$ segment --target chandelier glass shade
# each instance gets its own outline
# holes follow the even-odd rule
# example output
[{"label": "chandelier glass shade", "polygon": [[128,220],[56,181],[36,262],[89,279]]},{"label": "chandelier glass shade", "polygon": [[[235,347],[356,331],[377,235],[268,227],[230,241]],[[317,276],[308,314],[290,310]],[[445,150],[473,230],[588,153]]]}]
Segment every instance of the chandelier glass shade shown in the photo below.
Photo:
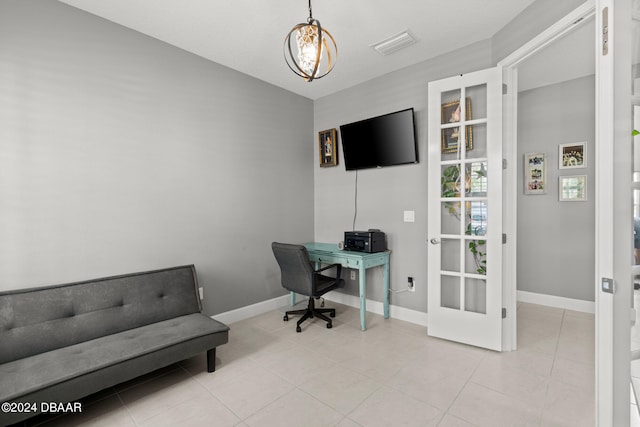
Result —
[{"label": "chandelier glass shade", "polygon": [[312,17],[311,5],[311,1],[309,0],[309,17],[306,23],[297,24],[287,35],[284,42],[284,54],[286,63],[293,72],[304,79],[305,81],[310,82],[326,75],[333,69],[337,56],[337,46],[334,39],[329,32],[322,28],[320,22]]}]

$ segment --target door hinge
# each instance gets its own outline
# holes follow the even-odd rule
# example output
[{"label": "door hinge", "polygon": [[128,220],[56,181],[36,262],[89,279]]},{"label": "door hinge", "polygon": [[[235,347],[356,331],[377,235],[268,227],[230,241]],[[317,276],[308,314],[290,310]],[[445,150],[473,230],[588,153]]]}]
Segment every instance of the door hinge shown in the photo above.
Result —
[{"label": "door hinge", "polygon": [[502,309],[502,319],[505,319],[507,316],[507,310],[504,306]]},{"label": "door hinge", "polygon": [[508,88],[506,83],[503,83],[502,86],[502,94],[505,95],[508,93]]},{"label": "door hinge", "polygon": [[502,235],[502,244],[506,244],[507,242],[507,236],[504,232]]},{"label": "door hinge", "polygon": [[502,159],[502,169],[505,170],[507,169],[507,159]]}]

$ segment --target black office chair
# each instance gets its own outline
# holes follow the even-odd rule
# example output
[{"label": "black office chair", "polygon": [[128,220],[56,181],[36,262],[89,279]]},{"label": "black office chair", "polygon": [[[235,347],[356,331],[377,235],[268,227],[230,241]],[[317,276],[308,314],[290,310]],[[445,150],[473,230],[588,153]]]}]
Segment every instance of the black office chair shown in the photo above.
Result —
[{"label": "black office chair", "polygon": [[[335,317],[335,309],[329,308],[316,308],[314,300],[321,297],[325,293],[343,285],[345,281],[340,278],[342,265],[337,264],[329,265],[317,270],[312,267],[306,248],[300,245],[272,242],[272,250],[281,270],[281,282],[283,287],[288,290],[309,297],[308,307],[304,310],[287,311],[283,317],[283,321],[289,321],[289,315],[300,314],[304,315],[297,322],[296,332],[301,332],[301,323],[307,319],[317,317],[327,322],[327,328],[332,328],[332,320],[323,314],[328,312],[331,318]],[[323,271],[337,266],[336,278],[330,277],[319,274]]]}]

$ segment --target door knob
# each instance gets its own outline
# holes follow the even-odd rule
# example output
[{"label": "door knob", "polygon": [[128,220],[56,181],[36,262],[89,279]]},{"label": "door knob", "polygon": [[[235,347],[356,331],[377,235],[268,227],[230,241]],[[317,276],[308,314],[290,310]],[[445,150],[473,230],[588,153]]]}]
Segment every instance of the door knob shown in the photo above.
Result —
[{"label": "door knob", "polygon": [[432,238],[430,241],[430,243],[436,245],[436,244],[440,244],[441,242],[440,240],[436,238]]}]

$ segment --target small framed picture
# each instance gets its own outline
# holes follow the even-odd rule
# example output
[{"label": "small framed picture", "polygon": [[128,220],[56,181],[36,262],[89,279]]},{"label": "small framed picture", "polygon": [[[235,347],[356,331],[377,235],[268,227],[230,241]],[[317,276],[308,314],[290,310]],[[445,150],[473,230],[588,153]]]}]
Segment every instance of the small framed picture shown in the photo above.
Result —
[{"label": "small framed picture", "polygon": [[587,143],[585,142],[579,142],[575,143],[559,144],[559,168],[562,169],[583,168],[587,167],[586,147]]},{"label": "small framed picture", "polygon": [[[441,130],[441,145],[442,153],[455,153],[458,149],[458,144],[460,137],[460,126],[456,127],[446,128]],[[461,114],[460,107],[460,99],[440,105],[441,107],[441,124],[459,123]],[[472,126],[468,125],[466,127],[466,150],[468,151],[473,148],[473,135]],[[466,115],[465,120],[472,120],[471,105],[471,98],[467,96],[465,109]]]},{"label": "small framed picture", "polygon": [[327,167],[336,166],[338,163],[338,153],[336,148],[337,130],[333,129],[326,130],[319,132],[319,157],[320,167]]},{"label": "small framed picture", "polygon": [[587,175],[578,175],[576,176],[563,176],[559,177],[559,201],[587,201]]},{"label": "small framed picture", "polygon": [[524,155],[524,194],[530,195],[541,194],[546,194],[546,153],[529,153]]}]

